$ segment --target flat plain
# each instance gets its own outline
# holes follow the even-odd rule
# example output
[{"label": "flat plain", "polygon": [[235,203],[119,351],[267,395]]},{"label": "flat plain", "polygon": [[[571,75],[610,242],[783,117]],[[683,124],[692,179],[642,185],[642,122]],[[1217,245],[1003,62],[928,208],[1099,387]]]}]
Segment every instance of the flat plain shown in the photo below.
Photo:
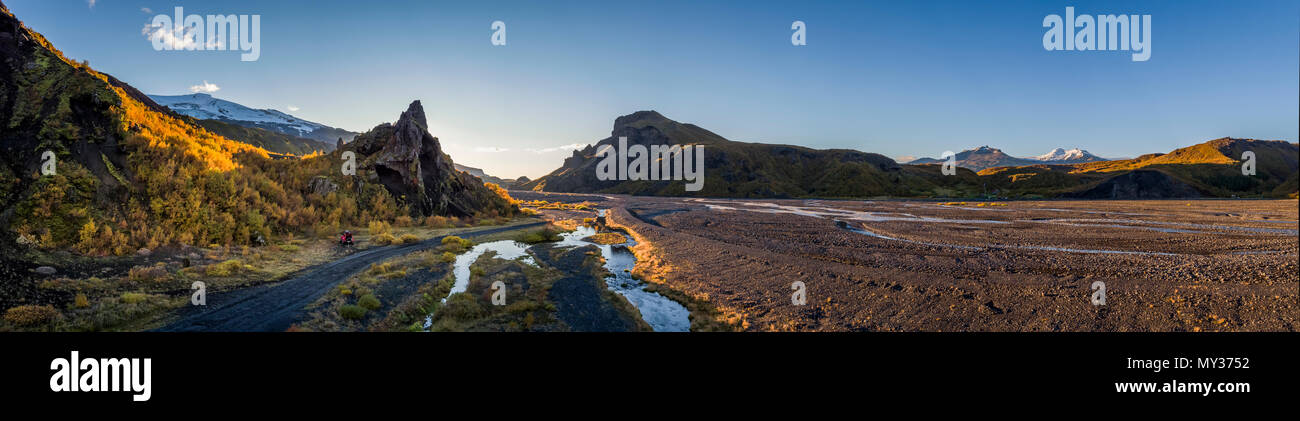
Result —
[{"label": "flat plain", "polygon": [[[606,210],[609,222],[627,229],[640,241],[638,272],[650,281],[711,303],[723,316],[745,330],[853,331],[1296,331],[1298,324],[1297,204],[1295,200],[1016,201],[962,202],[879,200],[763,200],[676,198],[512,192],[516,198],[576,203],[586,201]],[[808,295],[804,305],[793,303],[794,282],[802,281]],[[1093,305],[1097,281],[1104,283],[1105,305]]]}]

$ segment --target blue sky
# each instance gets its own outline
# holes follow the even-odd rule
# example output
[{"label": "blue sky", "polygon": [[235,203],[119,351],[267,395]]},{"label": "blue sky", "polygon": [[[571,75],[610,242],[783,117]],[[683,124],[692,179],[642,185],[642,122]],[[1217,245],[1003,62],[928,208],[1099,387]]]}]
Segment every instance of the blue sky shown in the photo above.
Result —
[{"label": "blue sky", "polygon": [[[1095,2],[1089,1],[623,2],[253,1],[72,0],[5,0],[12,12],[66,53],[151,94],[184,94],[204,80],[221,88],[212,95],[253,107],[279,109],[309,120],[360,132],[396,118],[412,100],[421,99],[432,130],[455,160],[503,177],[540,176],[556,168],[570,152],[562,146],[589,143],[608,136],[616,116],[652,108],[677,121],[695,123],[733,140],[864,150],[892,156],[932,156],[988,144],[1018,156],[1038,155],[1057,147],[1080,147],[1102,156],[1122,157],[1169,150],[1223,136],[1297,140],[1300,116],[1300,1],[1207,1]],[[157,14],[171,14],[178,4],[189,14],[261,14],[261,58],[255,62],[241,62],[237,52],[157,52],[140,30]],[[1043,17],[1064,12],[1071,5],[1081,14],[1152,14],[1151,60],[1133,63],[1125,51],[1047,51],[1042,47]],[[808,45],[792,47],[790,25],[796,20],[806,21]],[[490,24],[499,19],[507,24],[507,46],[492,46]]]}]

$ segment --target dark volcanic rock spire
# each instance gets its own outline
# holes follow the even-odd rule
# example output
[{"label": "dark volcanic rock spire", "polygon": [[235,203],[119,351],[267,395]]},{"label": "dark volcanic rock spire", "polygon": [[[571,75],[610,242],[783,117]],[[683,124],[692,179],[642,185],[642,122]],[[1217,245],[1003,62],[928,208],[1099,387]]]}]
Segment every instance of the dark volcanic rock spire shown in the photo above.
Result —
[{"label": "dark volcanic rock spire", "polygon": [[387,123],[377,126],[369,132],[359,135],[342,149],[352,150],[363,156],[360,167],[370,180],[382,183],[392,195],[409,204],[422,215],[444,215],[467,216],[494,210],[505,214],[510,206],[504,199],[487,189],[477,178],[455,169],[451,158],[441,151],[439,140],[428,132],[428,123],[420,101],[415,100],[394,124]]}]

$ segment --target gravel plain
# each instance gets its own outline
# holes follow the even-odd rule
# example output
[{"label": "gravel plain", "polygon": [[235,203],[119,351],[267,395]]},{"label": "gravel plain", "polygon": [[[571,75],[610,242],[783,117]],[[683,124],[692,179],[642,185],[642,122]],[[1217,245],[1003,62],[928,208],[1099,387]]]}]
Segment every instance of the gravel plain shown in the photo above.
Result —
[{"label": "gravel plain", "polygon": [[[1296,331],[1300,322],[1296,200],[1036,201],[975,202],[824,200],[745,200],[576,195],[515,192],[516,197],[557,201],[592,201],[608,211],[609,221],[628,227],[648,243],[643,260],[660,263],[653,276],[671,288],[706,299],[740,318],[745,330],[808,331]],[[794,282],[803,282],[808,296],[802,305],[793,304]],[[1094,305],[1095,282],[1104,283],[1105,305]]]}]

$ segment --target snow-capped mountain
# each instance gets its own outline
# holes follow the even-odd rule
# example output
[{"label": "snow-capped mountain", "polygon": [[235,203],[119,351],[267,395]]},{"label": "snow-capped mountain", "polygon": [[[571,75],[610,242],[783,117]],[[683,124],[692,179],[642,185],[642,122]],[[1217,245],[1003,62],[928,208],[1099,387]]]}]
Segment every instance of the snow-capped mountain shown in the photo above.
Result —
[{"label": "snow-capped mountain", "polygon": [[208,94],[196,93],[197,94],[170,96],[148,95],[157,103],[181,114],[203,120],[206,119],[217,120],[242,126],[265,129],[298,137],[322,141],[333,145],[340,137],[346,142],[352,139],[356,133],[301,119],[276,110],[266,109],[254,109],[226,100],[215,98]]},{"label": "snow-capped mountain", "polygon": [[[1073,164],[1107,160],[1080,149],[1074,149],[1066,150],[1062,148],[1058,148],[1044,155],[1026,158],[1021,158],[1008,155],[999,149],[991,147],[986,145],[973,149],[963,151],[955,154],[955,162],[958,167],[979,171],[989,168],[1009,166],[1022,166],[1040,164]],[[905,163],[910,164],[918,164],[941,163],[945,160],[934,158],[921,158]]]},{"label": "snow-capped mountain", "polygon": [[1057,148],[1046,154],[1029,158],[1034,160],[1041,161],[1045,163],[1077,163],[1099,161],[1105,160],[1105,159],[1092,154],[1085,150],[1075,148],[1067,150],[1063,148]]}]

